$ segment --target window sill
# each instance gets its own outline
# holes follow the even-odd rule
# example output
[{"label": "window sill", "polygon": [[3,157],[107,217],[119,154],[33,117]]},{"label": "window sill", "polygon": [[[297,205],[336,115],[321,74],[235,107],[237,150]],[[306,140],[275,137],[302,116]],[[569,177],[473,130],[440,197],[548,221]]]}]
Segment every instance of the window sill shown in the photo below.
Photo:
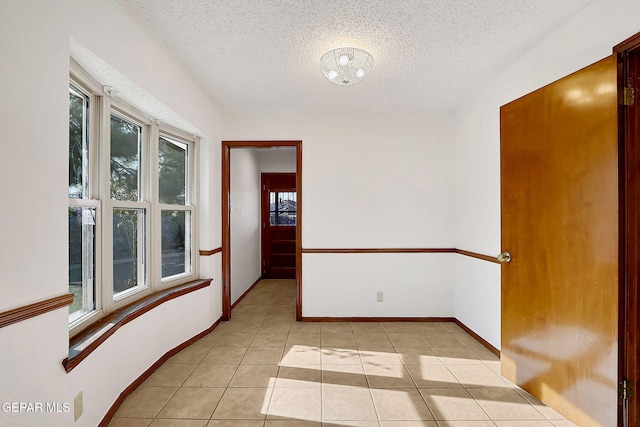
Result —
[{"label": "window sill", "polygon": [[156,292],[117,310],[109,314],[85,330],[70,339],[69,356],[61,362],[68,373],[110,337],[119,328],[161,304],[170,300],[206,287],[210,285],[212,279],[200,279]]}]

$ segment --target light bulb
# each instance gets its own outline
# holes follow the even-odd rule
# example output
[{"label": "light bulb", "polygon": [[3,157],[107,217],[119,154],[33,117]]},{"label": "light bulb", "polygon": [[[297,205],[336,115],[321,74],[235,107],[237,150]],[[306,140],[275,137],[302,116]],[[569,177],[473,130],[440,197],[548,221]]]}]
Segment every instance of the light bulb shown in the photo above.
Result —
[{"label": "light bulb", "polygon": [[333,80],[338,76],[338,72],[333,70],[332,70],[328,72],[328,75],[329,79]]},{"label": "light bulb", "polygon": [[349,56],[345,54],[344,54],[339,57],[339,64],[342,66],[346,66],[349,61]]},{"label": "light bulb", "polygon": [[360,78],[364,77],[365,73],[365,71],[361,68],[356,71],[356,75],[359,79]]}]

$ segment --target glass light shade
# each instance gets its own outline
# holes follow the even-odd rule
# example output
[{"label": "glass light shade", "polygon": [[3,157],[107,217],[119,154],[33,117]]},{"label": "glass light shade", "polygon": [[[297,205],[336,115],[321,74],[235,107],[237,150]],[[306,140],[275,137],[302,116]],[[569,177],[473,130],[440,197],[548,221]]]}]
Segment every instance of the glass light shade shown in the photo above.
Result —
[{"label": "glass light shade", "polygon": [[351,85],[361,80],[368,75],[373,65],[373,58],[371,54],[361,49],[348,47],[346,48],[337,48],[326,53],[321,57],[320,62],[321,68],[325,76],[334,83],[340,85]]}]

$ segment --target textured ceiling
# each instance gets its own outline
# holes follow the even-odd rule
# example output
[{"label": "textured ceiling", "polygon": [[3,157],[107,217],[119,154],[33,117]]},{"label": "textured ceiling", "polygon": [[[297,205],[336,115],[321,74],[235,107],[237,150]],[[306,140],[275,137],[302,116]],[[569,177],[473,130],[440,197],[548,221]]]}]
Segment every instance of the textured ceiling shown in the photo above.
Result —
[{"label": "textured ceiling", "polygon": [[[452,110],[492,73],[516,59],[593,0],[338,0],[116,0],[209,94],[221,111],[417,111]],[[328,50],[342,46],[359,47],[372,53],[375,62],[371,74],[361,82],[351,86],[339,86],[327,81],[319,68],[319,58]]]}]

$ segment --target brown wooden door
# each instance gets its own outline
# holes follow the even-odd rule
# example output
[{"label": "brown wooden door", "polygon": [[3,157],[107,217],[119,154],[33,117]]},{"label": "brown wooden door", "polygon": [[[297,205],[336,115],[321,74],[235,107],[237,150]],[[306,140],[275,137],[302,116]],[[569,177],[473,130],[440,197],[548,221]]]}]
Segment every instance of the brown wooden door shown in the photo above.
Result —
[{"label": "brown wooden door", "polygon": [[296,242],[297,208],[296,173],[262,173],[262,195],[261,199],[262,211],[262,278],[296,278]]},{"label": "brown wooden door", "polygon": [[511,253],[512,261],[502,266],[502,372],[508,378],[581,426],[615,426],[617,421],[618,343],[618,187],[617,78],[616,57],[612,56],[508,104],[501,108],[501,179],[502,249]]}]

